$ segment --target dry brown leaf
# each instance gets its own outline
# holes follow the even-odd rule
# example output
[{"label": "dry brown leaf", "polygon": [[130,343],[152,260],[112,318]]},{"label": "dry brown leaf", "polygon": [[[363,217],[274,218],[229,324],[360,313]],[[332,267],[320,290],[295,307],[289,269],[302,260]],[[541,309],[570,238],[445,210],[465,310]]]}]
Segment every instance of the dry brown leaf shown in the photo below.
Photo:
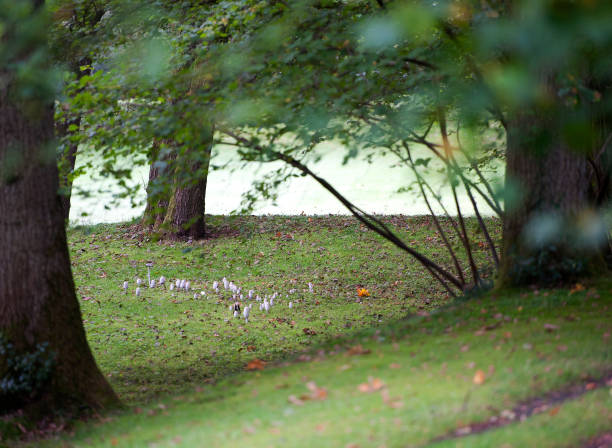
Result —
[{"label": "dry brown leaf", "polygon": [[402,407],[403,403],[399,397],[390,397],[389,394],[388,389],[384,388],[381,392],[381,396],[385,404],[394,409],[398,409]]},{"label": "dry brown leaf", "polygon": [[246,365],[245,369],[250,371],[257,370],[263,370],[266,364],[266,362],[259,359],[255,359],[251,361]]},{"label": "dry brown leaf", "polygon": [[318,387],[315,382],[311,381],[306,384],[307,387],[311,392],[310,398],[314,400],[325,400],[327,397],[328,393],[326,389],[324,388]]},{"label": "dry brown leaf", "polygon": [[580,283],[576,283],[576,285],[570,290],[570,294],[571,294],[582,291],[585,289],[584,285],[583,285]]},{"label": "dry brown leaf", "polygon": [[558,407],[553,408],[549,411],[549,415],[551,416],[555,416],[559,411],[561,407],[562,406],[556,406]]},{"label": "dry brown leaf", "polygon": [[359,385],[358,386],[358,390],[361,392],[368,393],[372,392],[377,391],[385,387],[385,386],[384,382],[380,379],[378,378],[374,378],[370,377],[367,383],[363,383]]},{"label": "dry brown leaf", "polygon": [[352,356],[357,355],[363,355],[371,353],[371,349],[364,349],[361,344],[360,344],[350,348],[346,353]]},{"label": "dry brown leaf", "polygon": [[296,395],[291,395],[288,397],[288,401],[293,404],[299,406],[304,404],[304,402],[300,399],[295,396]]},{"label": "dry brown leaf", "polygon": [[483,370],[477,370],[473,378],[473,383],[477,385],[480,385],[484,383],[486,378]]},{"label": "dry brown leaf", "polygon": [[360,392],[367,393],[372,391],[370,386],[369,383],[363,383],[358,385],[358,389]]}]

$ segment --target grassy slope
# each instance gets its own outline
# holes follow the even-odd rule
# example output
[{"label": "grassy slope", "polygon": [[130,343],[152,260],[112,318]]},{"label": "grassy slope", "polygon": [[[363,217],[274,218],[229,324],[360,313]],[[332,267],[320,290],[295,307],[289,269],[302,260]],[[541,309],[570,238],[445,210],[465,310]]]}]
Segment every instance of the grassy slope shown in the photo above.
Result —
[{"label": "grassy slope", "polygon": [[[604,278],[575,293],[565,290],[510,292],[449,304],[422,271],[400,253],[343,218],[315,220],[297,218],[238,223],[241,236],[221,237],[196,246],[141,243],[108,227],[71,233],[75,274],[80,295],[93,298],[83,302],[88,336],[101,366],[131,409],[94,423],[78,425],[75,435],[59,442],[77,446],[339,446],[416,446],[473,422],[495,416],[525,400],[574,383],[586,383],[612,371],[611,321],[612,281]],[[153,259],[167,277],[188,271],[183,277],[211,281],[224,275],[249,289],[286,291],[291,288],[305,289],[308,281],[315,283],[315,295],[300,291],[292,297],[302,301],[290,313],[285,304],[273,308],[272,316],[296,321],[293,327],[264,318],[258,311],[248,326],[229,318],[225,301],[171,298],[157,290],[147,292],[143,301],[116,292],[122,279],[143,274],[142,263],[133,268],[129,260]],[[444,446],[574,446],[612,426],[612,397],[607,388],[588,390],[556,408],[502,428],[439,443]],[[424,220],[396,220],[396,226],[430,253],[441,252]],[[260,372],[239,372],[250,359],[280,360]],[[356,284],[368,286],[373,296],[356,303]],[[484,373],[484,384],[475,384],[474,379],[477,371]],[[317,336],[304,335],[305,327],[316,330]],[[295,354],[306,349],[310,354],[297,359]],[[416,316],[427,309],[431,316]],[[545,324],[558,326],[547,331]]]}]

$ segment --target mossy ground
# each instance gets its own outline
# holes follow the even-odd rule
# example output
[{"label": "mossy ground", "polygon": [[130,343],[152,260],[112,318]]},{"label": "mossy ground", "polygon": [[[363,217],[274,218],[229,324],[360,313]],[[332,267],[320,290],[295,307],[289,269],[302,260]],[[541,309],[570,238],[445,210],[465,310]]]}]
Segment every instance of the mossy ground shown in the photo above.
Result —
[{"label": "mossy ground", "polygon": [[[69,236],[74,272],[90,344],[100,366],[128,408],[81,424],[44,442],[49,446],[314,446],[415,446],[435,444],[450,446],[578,446],[612,427],[612,394],[604,379],[612,375],[612,280],[599,279],[568,289],[502,291],[454,301],[449,299],[418,264],[347,217],[210,218],[213,239],[188,243],[155,242],[130,225],[72,229]],[[282,293],[268,316],[255,307],[249,323],[230,317],[228,294],[214,295],[210,285],[224,276],[256,294]],[[388,217],[388,222],[406,239],[434,258],[442,259],[444,251],[428,218]],[[193,295],[146,288],[139,299],[133,294],[135,277],[146,278],[145,260],[154,261],[153,274],[190,279],[196,291],[207,290],[207,298],[194,300]],[[522,421],[517,405],[558,390],[559,401],[544,402]],[[474,248],[481,261],[489,257],[477,234]],[[267,361],[263,370],[248,371],[244,368],[255,359]],[[482,433],[467,435],[478,427],[477,422],[492,423]],[[583,391],[563,398],[563,391],[572,386]],[[357,286],[368,288],[370,297],[357,297]],[[121,282],[130,281],[130,294],[122,294]],[[308,281],[313,283],[314,293],[308,291]]]}]

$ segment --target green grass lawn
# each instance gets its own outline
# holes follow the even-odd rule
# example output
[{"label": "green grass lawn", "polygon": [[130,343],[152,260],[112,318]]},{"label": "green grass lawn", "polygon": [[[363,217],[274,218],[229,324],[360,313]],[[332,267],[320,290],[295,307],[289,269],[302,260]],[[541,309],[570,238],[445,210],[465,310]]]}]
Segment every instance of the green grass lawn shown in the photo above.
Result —
[{"label": "green grass lawn", "polygon": [[[612,321],[612,279],[596,279],[572,289],[501,291],[452,302],[415,262],[347,217],[240,218],[233,221],[214,216],[211,220],[214,238],[194,243],[153,242],[129,225],[73,229],[70,234],[73,267],[89,341],[99,364],[128,408],[82,423],[35,446],[123,446],[128,447],[197,446],[337,446],[341,447],[450,446],[579,446],[612,428],[612,381]],[[256,301],[249,323],[230,316],[228,294],[214,295],[210,285],[224,276],[256,294],[280,293],[280,299],[268,315],[260,312]],[[444,254],[427,218],[388,218],[401,235],[441,262]],[[139,299],[133,293],[135,277],[146,278],[145,260],[153,260],[155,277],[186,278],[208,297],[195,300],[191,294],[146,288]],[[262,370],[246,370],[252,360],[267,361]],[[370,297],[357,297],[357,286],[368,288]],[[130,294],[122,295],[121,282],[130,280]],[[476,237],[477,257],[487,258]],[[314,293],[308,291],[308,281],[313,283]]]}]

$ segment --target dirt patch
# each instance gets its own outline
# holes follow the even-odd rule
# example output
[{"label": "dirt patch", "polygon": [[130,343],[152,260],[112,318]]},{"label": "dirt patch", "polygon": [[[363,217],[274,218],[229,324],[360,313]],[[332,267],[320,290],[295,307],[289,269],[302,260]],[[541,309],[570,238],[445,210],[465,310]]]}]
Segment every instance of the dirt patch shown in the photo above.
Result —
[{"label": "dirt patch", "polygon": [[593,439],[587,442],[584,448],[612,448],[612,432],[608,432]]},{"label": "dirt patch", "polygon": [[[559,390],[553,391],[542,396],[533,398],[518,405],[511,409],[504,410],[499,414],[491,417],[485,421],[474,422],[468,425],[460,427],[444,435],[432,439],[429,443],[434,443],[480,433],[525,420],[533,415],[549,412],[553,415],[559,411],[559,405],[564,402],[578,397],[590,391],[606,386],[612,385],[612,372],[609,373],[598,379],[587,379],[582,382],[567,387]],[[612,447],[612,434],[607,434],[602,436],[601,445],[593,444],[588,444],[587,447]],[[593,441],[595,444],[599,438]],[[604,438],[611,437],[610,440]]]}]

